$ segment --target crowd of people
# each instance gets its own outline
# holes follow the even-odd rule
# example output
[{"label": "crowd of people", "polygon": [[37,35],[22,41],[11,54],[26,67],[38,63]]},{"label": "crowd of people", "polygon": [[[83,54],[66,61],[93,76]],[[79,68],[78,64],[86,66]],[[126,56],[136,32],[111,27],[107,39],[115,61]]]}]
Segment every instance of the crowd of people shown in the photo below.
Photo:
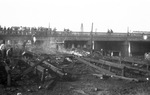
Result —
[{"label": "crowd of people", "polygon": [[[55,28],[51,29],[53,28],[40,27],[36,28],[38,27],[25,27],[19,26],[21,27],[17,26],[7,27],[8,28],[0,26],[0,34],[7,35],[50,35],[54,34],[52,35],[56,34],[60,34],[60,32],[58,32],[56,28]],[[63,33],[67,33],[65,34],[72,32],[68,29],[64,29]]]},{"label": "crowd of people", "polygon": [[0,45],[0,55],[2,58],[11,57],[12,57],[12,54],[13,48],[11,47],[8,48],[8,46],[7,48],[4,40],[3,41]]},{"label": "crowd of people", "polygon": [[11,27],[5,28],[7,27],[1,27],[0,25],[0,34],[13,35],[30,35],[37,34],[41,32],[46,34],[47,33],[51,33],[56,31],[58,29],[54,28],[54,29],[42,27],[37,27],[39,28],[33,27],[25,27],[19,26],[21,27],[15,26],[16,27]]}]

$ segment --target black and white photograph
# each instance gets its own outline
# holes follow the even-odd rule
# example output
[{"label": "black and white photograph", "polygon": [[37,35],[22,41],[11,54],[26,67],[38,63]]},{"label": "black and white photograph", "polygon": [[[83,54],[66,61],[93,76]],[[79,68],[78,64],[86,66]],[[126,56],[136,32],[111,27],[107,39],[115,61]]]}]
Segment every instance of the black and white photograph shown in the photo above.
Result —
[{"label": "black and white photograph", "polygon": [[0,0],[0,95],[150,95],[150,0]]}]

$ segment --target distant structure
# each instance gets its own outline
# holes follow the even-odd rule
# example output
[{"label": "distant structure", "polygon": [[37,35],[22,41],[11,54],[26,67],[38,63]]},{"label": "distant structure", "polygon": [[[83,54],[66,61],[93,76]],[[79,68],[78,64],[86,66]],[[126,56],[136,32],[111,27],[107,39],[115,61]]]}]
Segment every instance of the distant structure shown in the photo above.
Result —
[{"label": "distant structure", "polygon": [[146,34],[150,34],[150,31],[133,31],[133,33],[137,33]]},{"label": "distant structure", "polygon": [[50,31],[50,22],[48,28]]},{"label": "distant structure", "polygon": [[81,32],[85,31],[83,29],[83,23],[81,23]]}]

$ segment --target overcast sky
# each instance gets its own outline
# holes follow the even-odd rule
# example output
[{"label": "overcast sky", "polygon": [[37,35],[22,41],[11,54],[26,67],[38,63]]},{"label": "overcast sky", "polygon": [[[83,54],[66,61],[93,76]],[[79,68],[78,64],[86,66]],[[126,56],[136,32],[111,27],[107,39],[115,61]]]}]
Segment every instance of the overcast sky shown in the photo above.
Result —
[{"label": "overcast sky", "polygon": [[111,29],[115,32],[127,32],[127,28],[128,26],[131,31],[150,31],[150,0],[0,0],[0,25],[3,26],[19,26],[38,27],[42,26],[44,27],[48,27],[50,22],[50,27],[52,28],[56,27],[58,31],[59,30],[63,30],[64,28],[68,28],[73,31],[80,31],[81,22],[82,24],[83,22],[84,30],[85,31],[91,31],[91,27],[92,21],[94,24],[94,32],[97,28],[97,32],[105,32],[108,30],[106,29]]}]

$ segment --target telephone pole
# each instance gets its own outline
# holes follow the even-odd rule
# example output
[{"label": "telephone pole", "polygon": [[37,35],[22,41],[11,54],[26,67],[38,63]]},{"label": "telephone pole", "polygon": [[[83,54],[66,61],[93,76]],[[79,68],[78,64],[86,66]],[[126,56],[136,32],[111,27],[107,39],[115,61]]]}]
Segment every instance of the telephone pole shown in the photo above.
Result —
[{"label": "telephone pole", "polygon": [[50,31],[50,21],[49,24],[48,28]]},{"label": "telephone pole", "polygon": [[83,29],[83,23],[81,23],[81,32],[85,31]]},{"label": "telephone pole", "polygon": [[90,50],[91,48],[91,52],[92,54],[93,46],[93,23],[92,23],[90,36],[91,37],[90,42],[91,47]]}]

